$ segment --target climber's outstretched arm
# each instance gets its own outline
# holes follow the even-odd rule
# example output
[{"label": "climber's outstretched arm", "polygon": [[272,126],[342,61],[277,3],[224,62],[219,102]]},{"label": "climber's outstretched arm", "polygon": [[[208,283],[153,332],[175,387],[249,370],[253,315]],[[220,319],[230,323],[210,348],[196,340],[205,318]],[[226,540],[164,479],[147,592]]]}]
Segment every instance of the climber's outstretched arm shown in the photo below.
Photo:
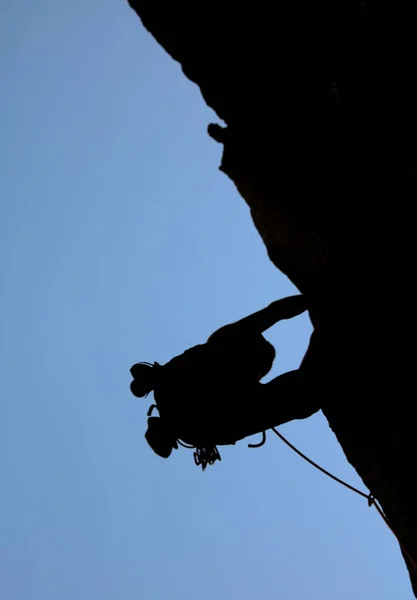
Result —
[{"label": "climber's outstretched arm", "polygon": [[250,315],[236,322],[223,327],[210,336],[209,342],[219,335],[228,334],[238,337],[242,335],[246,336],[249,334],[260,334],[281,320],[293,318],[307,310],[307,303],[304,295],[295,295],[275,301],[265,308]]}]

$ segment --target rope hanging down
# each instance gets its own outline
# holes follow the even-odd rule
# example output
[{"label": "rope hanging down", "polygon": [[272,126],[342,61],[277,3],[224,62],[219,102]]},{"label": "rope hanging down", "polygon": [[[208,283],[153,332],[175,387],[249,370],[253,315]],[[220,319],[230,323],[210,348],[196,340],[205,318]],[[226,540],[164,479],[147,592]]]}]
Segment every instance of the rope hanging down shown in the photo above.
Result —
[{"label": "rope hanging down", "polygon": [[[400,540],[382,509],[372,493],[367,494],[342,480],[331,473],[313,461],[305,455],[286,439],[276,428],[272,427],[272,431],[289,447],[302,458],[317,469],[332,479],[361,496],[367,499],[369,507],[374,506],[379,514],[386,524],[397,540],[404,554],[405,554],[415,570],[417,571],[417,566],[415,562]],[[259,447],[265,443],[266,439],[266,432],[262,432],[262,439],[261,443],[253,445],[249,445],[249,447]]]}]

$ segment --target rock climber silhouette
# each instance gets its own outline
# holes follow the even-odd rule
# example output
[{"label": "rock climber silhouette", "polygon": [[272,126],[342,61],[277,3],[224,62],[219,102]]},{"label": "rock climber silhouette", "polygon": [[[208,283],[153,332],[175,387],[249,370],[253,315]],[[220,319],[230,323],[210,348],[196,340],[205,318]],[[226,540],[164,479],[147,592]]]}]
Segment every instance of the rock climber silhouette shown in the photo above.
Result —
[{"label": "rock climber silhouette", "polygon": [[[308,309],[304,295],[296,295],[275,301],[267,307],[236,322],[222,327],[210,336],[205,344],[194,346],[164,365],[145,363],[134,364],[130,370],[133,378],[130,388],[135,397],[145,397],[153,390],[155,403],[149,410],[148,429],[145,436],[152,449],[161,457],[168,458],[179,440],[197,448],[196,462],[204,467],[220,458],[216,446],[233,444],[246,437],[292,420],[307,418],[320,408],[306,392],[307,381],[304,375],[302,363],[299,369],[285,373],[266,383],[259,382],[271,369],[275,356],[275,349],[261,334],[281,320],[293,318]],[[150,416],[154,406],[158,408],[160,418]]]}]

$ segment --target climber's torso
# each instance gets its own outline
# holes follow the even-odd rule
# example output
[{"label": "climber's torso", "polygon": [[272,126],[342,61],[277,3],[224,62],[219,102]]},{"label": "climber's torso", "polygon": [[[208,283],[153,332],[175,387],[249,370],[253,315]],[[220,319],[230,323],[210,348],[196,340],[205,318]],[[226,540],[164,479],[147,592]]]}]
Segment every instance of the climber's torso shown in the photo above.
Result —
[{"label": "climber's torso", "polygon": [[249,410],[249,406],[254,402],[260,385],[259,381],[270,369],[275,356],[275,348],[260,334],[239,339],[235,338],[224,328],[211,336],[206,344],[198,345],[189,349],[163,366],[164,375],[161,379],[161,384],[155,388],[154,397],[161,416],[170,422],[179,438],[194,443],[189,438],[188,431],[207,433],[211,438],[211,432],[229,431],[238,413]]}]

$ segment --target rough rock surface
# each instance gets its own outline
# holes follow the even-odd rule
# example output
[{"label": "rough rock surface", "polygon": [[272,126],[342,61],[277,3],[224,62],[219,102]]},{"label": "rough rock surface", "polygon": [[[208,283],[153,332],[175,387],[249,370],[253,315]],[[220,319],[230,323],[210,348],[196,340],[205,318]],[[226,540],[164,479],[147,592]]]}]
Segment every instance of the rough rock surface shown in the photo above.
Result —
[{"label": "rough rock surface", "polygon": [[414,590],[417,595],[417,494],[415,486],[417,443],[414,409],[412,346],[415,337],[414,268],[414,239],[416,99],[414,57],[416,52],[410,5],[353,0],[275,2],[251,1],[129,0],[144,25],[173,58],[181,63],[185,75],[199,86],[206,103],[213,108],[228,127],[210,126],[209,134],[224,145],[221,169],[232,179],[251,210],[253,221],[264,241],[271,261],[311,300],[310,315],[319,335],[311,352],[317,377],[310,394],[322,396],[322,410],[351,464],[383,508],[401,542]]}]

